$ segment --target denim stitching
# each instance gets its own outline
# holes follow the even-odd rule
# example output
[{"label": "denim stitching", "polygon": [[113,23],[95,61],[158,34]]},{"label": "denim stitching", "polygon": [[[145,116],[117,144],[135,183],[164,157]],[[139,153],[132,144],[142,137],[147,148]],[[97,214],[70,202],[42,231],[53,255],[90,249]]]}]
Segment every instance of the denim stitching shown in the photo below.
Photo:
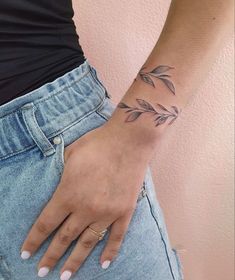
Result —
[{"label": "denim stitching", "polygon": [[[45,135],[38,124],[36,120],[35,113],[35,107],[33,104],[32,109],[34,110],[30,113],[32,113],[32,120],[37,130],[37,131],[41,136],[44,140],[45,142],[49,142],[48,138]],[[43,154],[46,153],[51,150],[54,149],[52,145],[50,143],[51,147],[50,148],[45,150],[44,152],[43,150]]]},{"label": "denim stitching", "polygon": [[170,261],[167,249],[166,243],[161,231],[159,224],[157,219],[153,213],[153,211],[152,206],[150,202],[149,196],[148,194],[146,195],[150,209],[151,214],[156,223],[157,226],[163,242],[166,254],[170,269],[171,275],[172,273],[173,280],[176,280],[173,272],[172,265]]},{"label": "denim stitching", "polygon": [[56,168],[58,171],[60,175],[61,176],[63,172],[64,166],[64,154],[63,156],[64,152],[64,140],[63,138],[62,133],[58,136],[60,136],[61,142],[58,146],[57,144],[58,154],[56,152]]},{"label": "denim stitching", "polygon": [[104,85],[101,84],[101,82],[93,71],[96,71],[92,69],[94,68],[92,68],[90,71],[90,74],[93,79],[95,82],[95,83],[99,85],[99,86],[102,90],[103,91],[107,90],[106,89],[104,86]]},{"label": "denim stitching", "polygon": [[61,88],[63,89],[59,91],[54,93],[55,94],[52,94],[49,96],[45,98],[41,98],[41,99],[35,101],[34,104],[38,104],[47,100],[57,95],[58,94],[59,94],[64,91],[64,90],[69,88],[79,81],[91,72],[91,70],[87,71],[89,72],[84,73],[84,75],[78,79],[76,80],[68,86],[63,88]]},{"label": "denim stitching", "polygon": [[101,117],[107,121],[108,121],[113,114],[116,108],[116,104],[112,103],[107,97],[104,98],[106,99],[105,102],[107,99],[107,106],[110,106],[111,110],[110,111],[108,107],[108,110],[102,110],[106,108],[104,106],[105,104],[99,108],[98,109],[96,113]]},{"label": "denim stitching", "polygon": [[[58,94],[59,94],[65,90],[69,88],[79,81],[83,78],[92,71],[90,70],[87,71],[89,72],[85,72],[84,75],[83,75],[67,86],[62,86],[61,90],[55,92],[51,94],[48,97],[39,99],[37,102],[37,99],[34,103],[34,104],[38,104],[47,100],[57,95]],[[16,113],[20,111],[21,109],[21,107],[19,108],[18,109],[0,117],[0,120],[14,113]]]},{"label": "denim stitching", "polygon": [[[72,123],[69,124],[69,125],[62,129],[55,131],[47,136],[48,139],[55,136],[59,133],[61,133],[72,127],[81,121],[86,117],[93,113],[95,113],[98,108],[104,104],[105,98],[94,108],[94,109],[88,112],[80,118]],[[29,150],[37,145],[35,144],[36,145],[31,145],[25,148],[14,153],[15,152],[5,155],[7,156],[0,157],[0,160],[3,160],[8,158],[14,155],[16,155],[22,152]]]},{"label": "denim stitching", "polygon": [[95,112],[101,117],[106,120],[108,121],[109,119],[109,117],[108,117],[99,111]]},{"label": "denim stitching", "polygon": [[172,248],[172,250],[175,256],[177,264],[179,274],[180,278],[180,280],[184,280],[183,269],[183,267],[177,251],[175,248]]}]

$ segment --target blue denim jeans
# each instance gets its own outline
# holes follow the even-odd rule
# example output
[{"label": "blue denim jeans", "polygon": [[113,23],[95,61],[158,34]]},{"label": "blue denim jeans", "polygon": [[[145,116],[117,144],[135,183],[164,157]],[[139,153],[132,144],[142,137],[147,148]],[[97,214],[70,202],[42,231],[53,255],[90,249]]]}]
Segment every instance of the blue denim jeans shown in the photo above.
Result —
[{"label": "blue denim jeans", "polygon": [[[51,197],[59,182],[63,171],[64,163],[64,148],[86,133],[104,124],[111,116],[115,108],[110,95],[99,78],[94,67],[86,60],[83,64],[53,81],[45,84],[41,87],[0,106],[0,280],[31,280],[38,279],[37,272],[37,264],[44,254],[53,237],[54,233],[45,241],[35,255],[26,261],[20,258],[20,249],[31,227]],[[183,280],[182,267],[177,252],[170,244],[163,214],[157,199],[150,170],[148,166],[143,184],[140,191],[134,213],[118,255],[106,271],[102,269],[99,262],[99,257],[108,238],[108,234],[100,241],[72,279],[87,280]],[[78,240],[74,240],[52,271],[45,278],[50,280],[59,279],[59,271]]]}]

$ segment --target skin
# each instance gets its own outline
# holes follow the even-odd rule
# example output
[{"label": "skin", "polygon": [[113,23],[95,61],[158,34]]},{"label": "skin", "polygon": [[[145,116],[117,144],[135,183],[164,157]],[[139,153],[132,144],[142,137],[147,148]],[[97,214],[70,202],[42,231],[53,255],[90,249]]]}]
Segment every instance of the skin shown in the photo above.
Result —
[{"label": "skin", "polygon": [[[98,242],[97,236],[88,229],[89,224],[95,231],[100,231],[106,228],[110,229],[110,235],[107,243],[100,257],[100,265],[106,260],[114,261],[118,253],[136,205],[136,200],[142,184],[147,166],[155,150],[156,144],[163,135],[166,129],[175,121],[210,69],[212,63],[227,37],[231,34],[233,17],[233,0],[173,0],[161,35],[152,51],[113,113],[112,117],[102,126],[86,134],[65,148],[65,166],[61,180],[54,194],[31,228],[22,246],[21,251],[29,251],[31,255],[35,254],[45,239],[58,227],[56,234],[54,238],[38,265],[38,269],[46,266],[52,269],[67,249],[71,241],[79,237],[75,247],[61,269],[61,274],[67,270],[75,273]],[[157,68],[162,71],[156,70],[157,75],[152,75]],[[168,66],[165,70],[159,66]]]}]

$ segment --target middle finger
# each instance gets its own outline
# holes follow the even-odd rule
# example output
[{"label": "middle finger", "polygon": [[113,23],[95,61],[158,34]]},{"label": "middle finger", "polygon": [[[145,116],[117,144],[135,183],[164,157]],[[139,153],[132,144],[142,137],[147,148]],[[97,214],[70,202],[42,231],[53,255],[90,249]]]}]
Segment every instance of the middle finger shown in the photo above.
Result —
[{"label": "middle finger", "polygon": [[59,229],[53,238],[53,239],[46,252],[40,261],[38,265],[38,275],[41,276],[45,276],[56,264],[65,252],[73,240],[77,238],[82,231],[87,227],[89,222],[88,221],[89,219],[84,218],[86,219],[81,220],[79,216],[75,214],[71,214]]},{"label": "middle finger", "polygon": [[[97,235],[92,232],[88,227],[82,234],[79,238],[77,243],[72,253],[67,260],[61,270],[61,280],[68,280],[79,268],[94,248],[98,242],[99,240]],[[100,232],[105,229],[107,229],[110,224],[105,223],[101,224],[100,222],[99,224],[95,223],[90,225],[92,229],[93,229],[98,232]]]}]

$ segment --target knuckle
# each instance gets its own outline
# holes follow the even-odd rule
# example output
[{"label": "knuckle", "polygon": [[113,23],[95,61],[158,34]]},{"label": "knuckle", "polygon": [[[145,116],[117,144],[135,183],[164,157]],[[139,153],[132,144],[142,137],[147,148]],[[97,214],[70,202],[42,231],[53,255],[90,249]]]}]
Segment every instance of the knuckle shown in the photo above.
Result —
[{"label": "knuckle", "polygon": [[53,264],[57,262],[59,258],[59,257],[55,255],[47,255],[49,256],[45,256],[46,262],[50,262],[48,263]]},{"label": "knuckle", "polygon": [[119,205],[112,204],[114,205],[110,205],[109,208],[109,213],[112,213],[112,215],[117,216],[121,216],[125,214],[126,212],[126,208],[128,208],[124,206],[126,205],[118,204]]},{"label": "knuckle", "polygon": [[87,207],[92,213],[99,214],[103,214],[111,211],[113,207],[112,203],[103,200],[98,196],[96,197],[95,197],[88,203]]},{"label": "knuckle", "polygon": [[120,207],[113,209],[112,212],[113,213],[117,216],[121,216],[125,214],[126,213],[126,209],[121,207]]},{"label": "knuckle", "polygon": [[112,241],[120,243],[123,239],[123,233],[116,233],[114,234],[110,237],[111,241]]},{"label": "knuckle", "polygon": [[82,259],[77,257],[78,258],[74,258],[74,257],[70,259],[69,262],[69,266],[73,268],[74,268],[75,271],[82,263],[84,261]]},{"label": "knuckle", "polygon": [[106,207],[99,202],[95,201],[93,201],[89,206],[89,210],[93,213],[104,213]]},{"label": "knuckle", "polygon": [[71,236],[72,239],[75,239],[77,236],[79,232],[80,228],[78,226],[74,225],[74,226],[69,225],[65,228],[65,232],[67,232],[64,234]]},{"label": "knuckle", "polygon": [[60,244],[65,245],[69,245],[73,239],[72,236],[63,232],[59,232],[58,235],[58,240]]},{"label": "knuckle", "polygon": [[119,251],[118,248],[112,247],[113,248],[109,248],[109,251],[110,255],[115,256],[117,255]]},{"label": "knuckle", "polygon": [[81,245],[86,249],[90,249],[93,248],[96,242],[94,240],[88,239],[83,239],[81,240],[80,241]]},{"label": "knuckle", "polygon": [[48,235],[50,232],[49,225],[43,221],[41,221],[39,220],[36,224],[36,230],[40,233],[46,235]]},{"label": "knuckle", "polygon": [[32,249],[30,250],[37,248],[38,244],[34,241],[32,240],[28,240],[27,243],[27,248]]}]

